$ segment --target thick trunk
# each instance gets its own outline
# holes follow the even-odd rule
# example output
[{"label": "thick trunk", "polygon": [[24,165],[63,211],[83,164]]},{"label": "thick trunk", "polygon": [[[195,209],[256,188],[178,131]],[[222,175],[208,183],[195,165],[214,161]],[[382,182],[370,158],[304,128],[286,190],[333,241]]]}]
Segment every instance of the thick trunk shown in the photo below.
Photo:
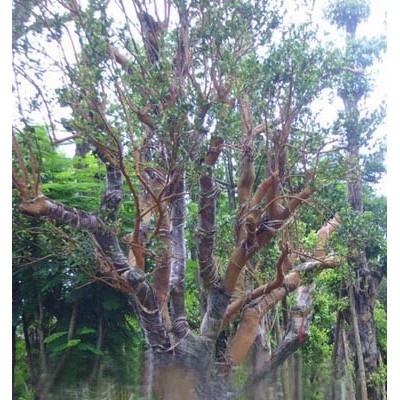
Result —
[{"label": "thick trunk", "polygon": [[130,298],[130,303],[136,311],[138,315],[140,323],[145,333],[147,343],[153,350],[165,352],[170,348],[171,344],[164,320],[158,307],[157,300],[154,290],[146,280],[143,272],[137,269],[132,269],[128,272],[127,277],[128,281],[134,290],[135,298]]},{"label": "thick trunk", "polygon": [[151,349],[146,349],[143,354],[143,365],[141,375],[140,392],[140,396],[146,398],[150,398],[152,394],[153,382],[153,353]]},{"label": "thick trunk", "polygon": [[156,258],[154,274],[154,283],[153,285],[158,306],[167,328],[169,331],[171,327],[168,310],[169,287],[171,264],[171,258],[170,249],[171,245],[170,238],[170,224],[168,212],[165,206],[162,211],[163,215],[159,216],[160,220],[159,229],[156,240],[155,250],[156,254]]},{"label": "thick trunk", "polygon": [[211,168],[207,167],[208,171],[200,177],[200,189],[199,212],[199,221],[196,234],[197,251],[199,262],[200,275],[206,288],[209,288],[217,282],[218,278],[214,254],[214,245],[216,229],[216,225],[215,221],[216,215],[216,204],[219,192],[218,187],[214,179]]},{"label": "thick trunk", "polygon": [[220,282],[216,265],[214,251],[214,243],[216,231],[216,204],[219,190],[214,178],[212,168],[216,162],[222,149],[223,140],[214,136],[211,141],[211,145],[204,166],[205,170],[200,179],[199,220],[196,232],[197,254],[198,252],[200,275],[207,293],[207,308],[200,327],[200,335],[212,341],[216,341],[221,329],[222,323],[230,297],[225,288]]},{"label": "thick trunk", "polygon": [[[361,399],[367,398],[375,400],[381,399],[382,395],[378,388],[367,387],[368,381],[372,374],[377,371],[378,353],[376,339],[376,330],[372,315],[379,284],[379,279],[374,279],[363,246],[351,240],[348,244],[348,262],[350,271],[355,271],[357,283],[349,285],[350,311],[350,319],[352,327],[352,339],[353,351],[356,356],[357,397]],[[359,102],[366,92],[361,91],[354,85],[350,94],[348,89],[352,82],[343,82],[347,89],[340,92],[344,105],[347,146],[347,160],[348,174],[347,179],[348,197],[347,201],[350,207],[357,213],[363,213],[363,187],[360,160],[361,162],[360,150],[364,144],[362,136],[365,132],[361,122]],[[355,56],[352,42],[355,38],[357,23],[347,27],[346,50],[351,56]]]},{"label": "thick trunk", "polygon": [[[249,361],[251,370],[251,374],[255,374],[259,373],[263,366],[266,359],[270,357],[271,353],[271,349],[267,342],[266,334],[266,330],[265,317],[260,322],[260,327],[259,332],[253,345],[250,354]],[[255,383],[249,390],[249,397],[255,400],[265,400],[266,392],[269,388],[271,382],[266,382],[265,380],[261,380]]]}]

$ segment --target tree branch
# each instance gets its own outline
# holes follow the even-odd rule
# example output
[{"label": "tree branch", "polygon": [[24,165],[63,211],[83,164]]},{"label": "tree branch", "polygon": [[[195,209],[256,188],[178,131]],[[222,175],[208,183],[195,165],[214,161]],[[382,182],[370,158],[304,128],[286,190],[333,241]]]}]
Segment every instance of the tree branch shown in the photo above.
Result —
[{"label": "tree branch", "polygon": [[211,141],[211,145],[205,161],[205,171],[201,176],[199,180],[200,187],[199,210],[199,216],[198,225],[196,231],[196,237],[197,251],[199,259],[200,275],[206,290],[216,284],[218,279],[214,255],[214,239],[216,231],[215,215],[217,199],[219,191],[213,175],[212,168],[216,162],[222,149],[222,139],[214,137]]}]

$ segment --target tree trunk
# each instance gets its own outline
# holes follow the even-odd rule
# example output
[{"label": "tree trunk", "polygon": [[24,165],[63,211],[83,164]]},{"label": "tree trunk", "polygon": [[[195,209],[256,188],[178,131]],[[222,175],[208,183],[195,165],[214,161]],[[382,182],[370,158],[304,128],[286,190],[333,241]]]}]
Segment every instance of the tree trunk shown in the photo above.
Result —
[{"label": "tree trunk", "polygon": [[350,312],[351,322],[354,340],[356,360],[357,384],[357,397],[361,400],[368,400],[366,376],[365,372],[363,354],[361,344],[361,340],[359,331],[358,320],[356,312],[355,305],[354,292],[353,287],[350,287],[349,290]]},{"label": "tree trunk", "polygon": [[[282,392],[284,400],[288,400],[292,398],[290,390],[291,390],[290,374],[289,367],[289,362],[285,362],[279,370],[280,374],[281,384],[282,388]],[[282,340],[284,335],[283,334],[280,322],[279,320],[278,307],[276,307],[276,311],[275,316],[276,320],[275,325],[275,331],[277,342],[279,344]]]},{"label": "tree trunk", "polygon": [[[262,368],[264,364],[265,359],[270,357],[271,350],[267,342],[266,335],[266,318],[262,318],[260,322],[259,334],[257,336],[251,349],[249,360],[249,366],[251,374],[255,374],[259,373]],[[256,400],[266,400],[266,393],[269,400],[270,398],[267,393],[271,388],[271,383],[266,379],[257,382],[253,385],[249,392],[249,398]]]},{"label": "tree trunk", "polygon": [[31,344],[29,336],[28,324],[24,315],[22,317],[22,323],[23,331],[25,346],[27,357],[30,380],[30,381],[33,386],[35,386],[37,377],[34,360],[33,358]]},{"label": "tree trunk", "polygon": [[[378,388],[367,386],[370,376],[377,371],[378,363],[378,351],[376,339],[376,330],[373,318],[374,303],[379,290],[380,278],[373,275],[366,256],[365,248],[356,241],[349,241],[348,246],[348,263],[350,271],[355,271],[357,281],[348,288],[350,303],[350,318],[354,336],[352,341],[356,355],[357,397],[361,399],[379,400],[383,397]],[[348,156],[347,160],[348,168],[347,186],[348,190],[348,204],[357,213],[363,213],[363,207],[362,190],[363,188],[360,161],[361,138],[360,115],[356,96],[343,97],[347,122],[347,146]],[[355,32],[348,32],[350,37],[354,38]]]},{"label": "tree trunk", "polygon": [[41,369],[42,373],[46,374],[47,372],[47,358],[45,346],[44,341],[45,337],[44,326],[44,312],[41,294],[39,289],[37,290],[38,298],[38,319],[37,317],[38,323],[39,346],[39,353]]},{"label": "tree trunk", "polygon": [[[379,400],[382,396],[378,389],[367,385],[370,376],[377,371],[378,363],[378,351],[376,339],[376,331],[375,324],[373,320],[373,311],[375,304],[375,300],[379,290],[380,278],[373,275],[366,257],[365,249],[359,247],[353,243],[349,243],[348,261],[350,270],[355,270],[357,282],[349,287],[350,311],[354,337],[353,342],[355,346],[354,351],[356,355],[357,365],[357,378],[358,398],[362,399]],[[354,149],[355,146],[352,146],[349,153],[350,161],[350,166],[355,172],[348,185],[349,196],[348,200],[353,210],[360,213],[363,211],[362,192],[362,182],[359,173],[358,159],[359,155],[358,149]]]},{"label": "tree trunk", "polygon": [[[39,392],[40,400],[46,400],[48,399],[53,388],[56,380],[59,374],[62,370],[66,363],[69,357],[71,352],[71,348],[67,348],[64,352],[61,358],[53,370],[51,374],[42,374],[40,381]],[[70,320],[67,337],[67,343],[73,339],[78,311],[78,302],[76,301],[73,305]]]},{"label": "tree trunk", "polygon": [[294,368],[294,377],[295,375],[294,384],[295,391],[294,395],[293,400],[302,400],[303,398],[302,381],[302,363],[301,354],[297,352],[297,353],[293,354]]},{"label": "tree trunk", "polygon": [[153,353],[151,349],[145,349],[143,353],[143,365],[141,373],[140,396],[146,398],[150,398],[152,394],[153,380]]},{"label": "tree trunk", "polygon": [[[96,345],[96,349],[97,351],[101,351],[102,346],[104,337],[104,320],[102,316],[100,316],[99,320],[98,329],[98,333]],[[96,356],[91,374],[89,380],[90,383],[94,382],[97,380],[98,376],[101,359],[97,354]]]}]

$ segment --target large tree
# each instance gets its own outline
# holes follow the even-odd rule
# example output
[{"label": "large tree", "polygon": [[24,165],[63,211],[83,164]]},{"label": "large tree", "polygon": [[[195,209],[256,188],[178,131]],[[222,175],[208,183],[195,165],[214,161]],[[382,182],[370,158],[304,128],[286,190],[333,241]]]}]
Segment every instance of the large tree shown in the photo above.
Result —
[{"label": "large tree", "polygon": [[[337,128],[343,130],[346,150],[347,177],[347,199],[351,217],[355,223],[365,217],[364,210],[363,187],[369,180],[363,165],[362,148],[371,142],[374,126],[382,120],[382,108],[374,111],[364,109],[362,102],[372,90],[371,79],[367,69],[379,58],[385,47],[384,37],[365,38],[357,36],[357,28],[369,16],[370,7],[367,1],[344,1],[331,2],[326,14],[333,23],[345,31],[345,47],[343,52],[349,66],[339,78],[338,94],[343,103],[343,109],[340,113]],[[373,315],[383,271],[372,260],[373,251],[368,251],[368,242],[363,238],[359,240],[353,236],[348,243],[347,258],[349,272],[348,279],[339,296],[348,298],[350,305],[348,312],[338,313],[337,323],[336,372],[341,376],[345,375],[344,366],[340,360],[341,348],[346,345],[347,340],[342,325],[347,322],[351,326],[350,341],[355,360],[356,380],[356,399],[382,399],[382,387],[370,384],[374,376],[378,373],[380,361]],[[334,398],[340,398],[338,385],[334,391]]]},{"label": "large tree", "polygon": [[[134,2],[93,0],[83,4],[75,1],[14,1],[13,60],[15,75],[15,92],[24,129],[13,131],[13,184],[20,198],[19,212],[27,216],[86,232],[93,244],[93,253],[85,255],[96,260],[96,278],[123,292],[145,335],[148,384],[142,394],[170,398],[228,398],[236,395],[230,376],[246,361],[250,372],[244,389],[250,398],[266,398],[265,383],[272,387],[277,368],[302,345],[310,335],[314,279],[318,272],[337,268],[343,261],[327,251],[329,239],[340,224],[337,202],[328,205],[321,199],[326,185],[345,181],[340,166],[341,143],[329,129],[321,127],[313,110],[320,95],[335,84],[335,78],[349,66],[347,58],[320,45],[311,19],[312,9],[307,7],[297,9],[297,22],[277,3],[262,1],[196,1]],[[78,156],[92,152],[104,166],[105,189],[96,209],[79,209],[72,198],[57,202],[43,183],[45,178],[27,110],[24,79],[36,90],[29,106],[44,112],[51,144],[75,143]],[[201,288],[200,325],[187,318],[185,299],[188,252],[197,263]],[[64,363],[63,358],[49,380],[42,301],[37,297],[42,375],[37,384],[38,397],[47,398]],[[67,347],[73,347],[77,304],[73,303],[67,331]],[[122,232],[120,214],[131,210],[129,233]],[[49,72],[56,71],[61,82],[55,91],[48,87]],[[69,116],[57,122],[56,103],[70,111]],[[274,326],[267,317],[273,312],[283,321]],[[67,136],[56,135],[61,124]],[[285,391],[293,390],[293,385],[286,384]]]}]

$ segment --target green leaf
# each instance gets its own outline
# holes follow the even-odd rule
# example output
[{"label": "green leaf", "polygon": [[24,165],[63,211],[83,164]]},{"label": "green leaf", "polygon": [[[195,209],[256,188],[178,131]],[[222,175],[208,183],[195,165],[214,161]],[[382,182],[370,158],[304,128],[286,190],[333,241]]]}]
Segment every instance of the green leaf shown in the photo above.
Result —
[{"label": "green leaf", "polygon": [[84,327],[82,328],[77,331],[77,335],[81,335],[95,333],[97,332],[95,330],[91,328]]},{"label": "green leaf", "polygon": [[106,352],[96,349],[94,345],[87,343],[81,343],[78,348],[79,348],[79,350],[87,351],[96,355],[100,356],[104,356],[106,353]]},{"label": "green leaf", "polygon": [[74,340],[70,340],[67,342],[67,346],[68,348],[77,346],[81,341],[80,339],[72,339]]},{"label": "green leaf", "polygon": [[46,338],[45,337],[44,343],[47,344],[48,344],[59,338],[68,334],[68,331],[60,331],[62,332],[57,332],[51,335]]}]

